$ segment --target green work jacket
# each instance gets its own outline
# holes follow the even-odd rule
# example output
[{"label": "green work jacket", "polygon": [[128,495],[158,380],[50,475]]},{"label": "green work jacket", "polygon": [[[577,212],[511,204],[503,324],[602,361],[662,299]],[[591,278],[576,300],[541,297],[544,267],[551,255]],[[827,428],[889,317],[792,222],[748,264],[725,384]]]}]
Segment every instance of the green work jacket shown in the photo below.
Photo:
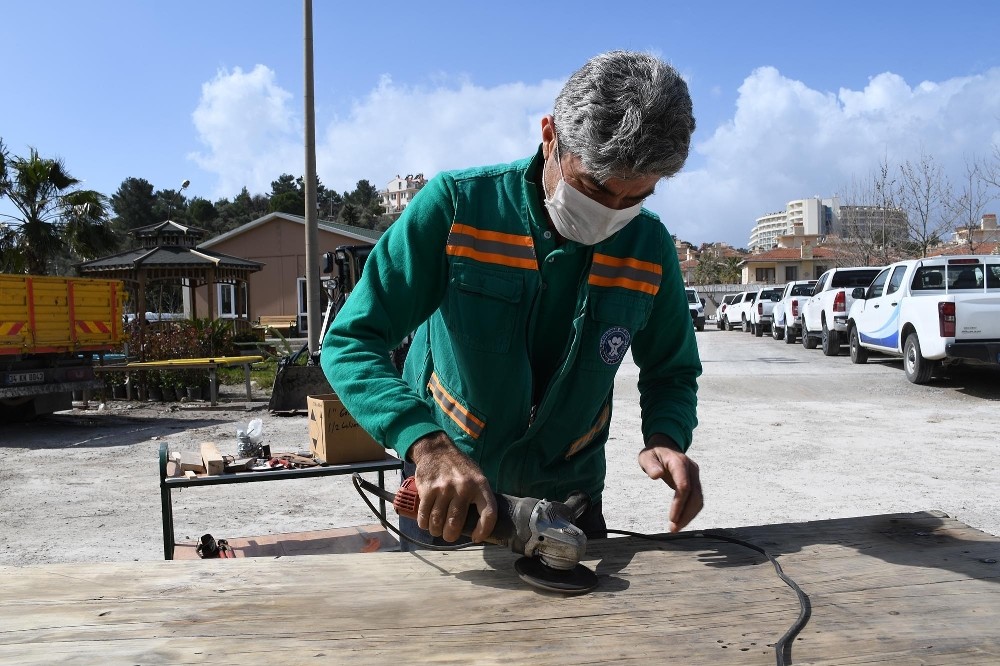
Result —
[{"label": "green work jacket", "polygon": [[[404,456],[420,437],[442,430],[481,467],[496,492],[561,500],[574,490],[584,490],[596,501],[602,497],[615,376],[630,346],[637,368],[642,424],[635,440],[620,443],[636,453],[654,432],[666,434],[686,450],[696,424],[696,390],[701,367],[674,243],[657,216],[645,210],[620,231],[596,246],[576,246],[585,255],[570,319],[561,331],[537,330],[552,323],[539,308],[542,284],[534,239],[548,224],[534,180],[541,162],[540,150],[534,157],[509,164],[442,173],[424,187],[374,247],[358,285],[332,323],[322,347],[321,364],[331,384],[355,418],[379,442]],[[545,385],[540,387],[529,358],[540,335],[560,335],[562,353]],[[386,354],[415,328],[415,335],[401,378]]]}]

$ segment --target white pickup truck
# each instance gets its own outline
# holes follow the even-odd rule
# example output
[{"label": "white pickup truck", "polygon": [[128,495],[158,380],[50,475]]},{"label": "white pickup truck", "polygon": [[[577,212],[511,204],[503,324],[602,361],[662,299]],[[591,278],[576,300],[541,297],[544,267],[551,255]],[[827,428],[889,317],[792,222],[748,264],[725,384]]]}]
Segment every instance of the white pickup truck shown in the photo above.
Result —
[{"label": "white pickup truck", "polygon": [[816,280],[789,281],[783,288],[779,301],[774,305],[771,334],[773,339],[778,340],[784,339],[787,344],[794,344],[801,331],[801,307],[811,295],[816,284]]},{"label": "white pickup truck", "polygon": [[847,342],[847,315],[853,302],[853,290],[858,287],[868,287],[883,267],[851,267],[847,268],[834,268],[827,271],[818,278],[811,297],[802,306],[802,326],[801,335],[803,347],[814,350],[818,342],[826,356],[835,356],[839,354],[841,344]]},{"label": "white pickup truck", "polygon": [[739,293],[732,303],[727,306],[724,316],[724,325],[727,330],[732,331],[738,326],[745,332],[750,332],[749,319],[750,308],[753,306],[757,291],[745,291]]},{"label": "white pickup truck", "polygon": [[939,364],[970,362],[994,365],[1000,364],[1000,255],[964,255],[902,261],[891,265],[880,272],[868,288],[855,290],[855,301],[850,310],[848,319],[851,360],[855,364],[866,363],[870,350],[902,357],[906,378],[917,385],[928,382]]},{"label": "white pickup truck", "polygon": [[769,287],[757,290],[754,302],[749,312],[748,317],[751,332],[757,337],[761,337],[765,331],[770,333],[773,322],[773,310],[781,295],[781,287]]}]

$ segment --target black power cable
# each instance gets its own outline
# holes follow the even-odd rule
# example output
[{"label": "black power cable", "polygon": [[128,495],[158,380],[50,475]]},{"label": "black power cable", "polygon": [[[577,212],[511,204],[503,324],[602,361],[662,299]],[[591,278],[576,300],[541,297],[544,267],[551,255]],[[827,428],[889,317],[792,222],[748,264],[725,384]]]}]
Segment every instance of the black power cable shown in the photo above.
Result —
[{"label": "black power cable", "polygon": [[811,604],[809,598],[796,582],[785,573],[776,558],[763,548],[745,540],[715,532],[696,532],[661,535],[651,535],[622,530],[606,529],[607,533],[663,542],[684,540],[707,539],[730,543],[750,549],[764,556],[773,566],[779,578],[796,593],[799,602],[800,611],[797,619],[774,645],[777,666],[784,666],[791,663],[791,643],[806,625],[811,615]]},{"label": "black power cable", "polygon": [[[796,620],[774,645],[776,661],[776,666],[786,666],[791,663],[791,646],[794,639],[806,625],[811,615],[811,604],[809,598],[796,582],[785,573],[776,558],[763,548],[751,542],[716,532],[686,532],[662,535],[654,535],[614,529],[606,529],[606,533],[662,542],[702,539],[720,541],[741,546],[761,554],[771,563],[780,579],[796,593],[801,611]],[[422,542],[402,533],[384,518],[365,493],[361,483],[361,476],[355,472],[352,478],[353,485],[365,503],[383,526],[398,537],[425,549],[439,551],[451,551],[484,545],[473,542],[444,546]]]}]

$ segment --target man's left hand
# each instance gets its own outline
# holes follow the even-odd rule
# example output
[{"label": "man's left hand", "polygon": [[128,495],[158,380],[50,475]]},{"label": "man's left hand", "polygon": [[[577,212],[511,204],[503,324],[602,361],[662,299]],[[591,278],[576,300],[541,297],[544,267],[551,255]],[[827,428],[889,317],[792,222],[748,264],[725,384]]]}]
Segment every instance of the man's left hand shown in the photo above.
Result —
[{"label": "man's left hand", "polygon": [[703,498],[697,463],[681,452],[680,447],[669,437],[659,434],[654,434],[639,455],[638,462],[646,474],[652,479],[661,479],[675,491],[669,514],[669,532],[677,532],[684,528],[703,508]]}]

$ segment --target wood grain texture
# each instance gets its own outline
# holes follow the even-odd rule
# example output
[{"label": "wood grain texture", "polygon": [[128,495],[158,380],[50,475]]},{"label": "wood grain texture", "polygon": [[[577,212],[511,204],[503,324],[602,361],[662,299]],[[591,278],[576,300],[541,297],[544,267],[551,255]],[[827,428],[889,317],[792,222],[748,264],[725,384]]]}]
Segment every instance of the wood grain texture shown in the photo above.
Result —
[{"label": "wood grain texture", "polygon": [[[494,547],[453,552],[385,553],[270,558],[0,567],[0,663],[186,664],[190,663],[291,664],[307,662],[374,664],[402,662],[440,664],[773,664],[772,645],[798,616],[797,600],[761,555],[734,544],[710,540],[655,542],[629,537],[589,543],[587,564],[596,568],[601,582],[595,593],[567,598],[526,587],[513,573],[514,556]],[[812,618],[791,651],[793,664],[1000,664],[1000,564],[1000,540],[937,513],[914,513],[744,528],[726,532],[769,549],[811,598]]]}]

